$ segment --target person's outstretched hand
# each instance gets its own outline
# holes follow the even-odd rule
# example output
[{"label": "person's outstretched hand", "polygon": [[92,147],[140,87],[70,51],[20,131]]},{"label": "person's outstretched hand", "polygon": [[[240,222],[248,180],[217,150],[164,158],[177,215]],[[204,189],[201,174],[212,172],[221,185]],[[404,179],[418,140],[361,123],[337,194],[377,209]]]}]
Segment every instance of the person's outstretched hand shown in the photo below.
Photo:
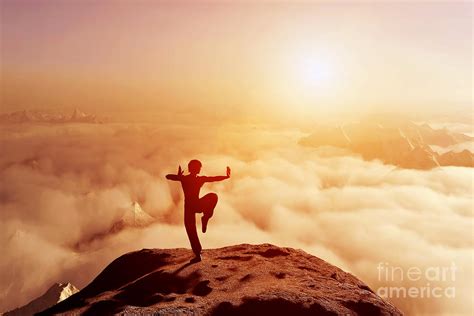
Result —
[{"label": "person's outstretched hand", "polygon": [[230,178],[231,172],[231,170],[229,166],[228,165],[226,170],[227,172],[227,177]]},{"label": "person's outstretched hand", "polygon": [[184,172],[183,171],[180,165],[179,166],[177,175],[180,176],[182,176]]}]

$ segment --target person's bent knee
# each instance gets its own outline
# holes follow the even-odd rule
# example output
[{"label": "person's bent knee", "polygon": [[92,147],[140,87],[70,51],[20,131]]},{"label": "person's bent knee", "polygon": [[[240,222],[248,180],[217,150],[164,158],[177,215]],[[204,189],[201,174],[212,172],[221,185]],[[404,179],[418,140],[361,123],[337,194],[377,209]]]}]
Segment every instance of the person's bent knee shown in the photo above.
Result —
[{"label": "person's bent knee", "polygon": [[212,202],[217,203],[218,199],[218,195],[215,193],[209,193],[209,196]]}]

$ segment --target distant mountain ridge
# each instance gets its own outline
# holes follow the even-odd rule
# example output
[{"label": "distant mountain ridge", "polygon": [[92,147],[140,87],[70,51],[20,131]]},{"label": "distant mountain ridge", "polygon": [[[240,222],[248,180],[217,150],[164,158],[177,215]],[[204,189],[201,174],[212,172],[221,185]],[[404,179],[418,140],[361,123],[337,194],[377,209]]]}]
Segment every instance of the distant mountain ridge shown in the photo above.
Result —
[{"label": "distant mountain ridge", "polygon": [[41,123],[87,123],[98,124],[103,123],[107,120],[104,118],[99,118],[95,115],[86,113],[76,108],[71,114],[57,113],[43,111],[33,110],[23,110],[0,114],[0,123],[30,123],[34,122]]},{"label": "distant mountain ridge", "polygon": [[347,149],[362,156],[366,160],[378,159],[387,164],[391,164],[399,167],[413,169],[429,169],[441,166],[453,166],[474,167],[474,154],[467,150],[459,152],[451,151],[441,154],[434,151],[429,145],[447,147],[461,143],[474,141],[473,137],[460,133],[455,133],[445,129],[434,129],[427,124],[418,125],[408,120],[382,120],[376,121],[368,119],[335,127],[327,126],[317,126],[312,134],[299,140],[299,144],[312,147],[331,146]]}]

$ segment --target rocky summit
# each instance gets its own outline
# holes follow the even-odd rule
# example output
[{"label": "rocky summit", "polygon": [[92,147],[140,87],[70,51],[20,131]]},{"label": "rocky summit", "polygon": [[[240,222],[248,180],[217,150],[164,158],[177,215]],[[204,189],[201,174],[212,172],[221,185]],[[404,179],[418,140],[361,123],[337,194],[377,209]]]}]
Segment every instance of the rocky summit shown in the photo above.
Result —
[{"label": "rocky summit", "polygon": [[79,292],[43,312],[44,315],[61,314],[106,315],[110,314],[131,315],[313,315],[402,315],[401,311],[374,293],[364,282],[334,266],[301,250],[283,248],[268,244],[256,245],[243,244],[217,249],[207,249],[203,251],[203,261],[196,263],[189,263],[193,256],[192,251],[185,249],[145,249],[123,255],[112,262],[87,286]]}]

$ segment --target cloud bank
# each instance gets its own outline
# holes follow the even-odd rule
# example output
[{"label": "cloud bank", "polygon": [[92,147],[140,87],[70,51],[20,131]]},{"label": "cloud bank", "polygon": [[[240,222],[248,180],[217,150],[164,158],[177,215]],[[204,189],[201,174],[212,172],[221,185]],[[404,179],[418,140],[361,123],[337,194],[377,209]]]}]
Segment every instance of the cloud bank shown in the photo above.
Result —
[{"label": "cloud bank", "polygon": [[[163,175],[175,172],[179,163],[184,167],[191,158],[199,158],[204,164],[202,174],[224,174],[226,165],[232,166],[233,175],[230,181],[205,186],[202,192],[218,192],[219,202],[206,234],[201,239],[204,249],[240,243],[270,243],[302,249],[356,275],[376,290],[388,287],[424,287],[455,288],[455,298],[389,297],[391,301],[409,315],[458,314],[467,315],[472,312],[473,238],[472,168],[444,167],[426,171],[400,169],[373,161],[365,161],[342,150],[304,148],[296,144],[302,133],[298,131],[239,125],[211,126],[168,124],[106,124],[100,125],[72,124],[56,126],[27,124],[1,126],[0,141],[3,154],[0,159],[0,239],[3,257],[0,263],[0,311],[14,308],[41,294],[54,282],[68,281],[82,288],[112,260],[125,252],[147,247],[162,248],[189,247],[182,221],[182,195],[178,184],[167,182]],[[144,210],[156,219],[156,223],[144,229],[126,229],[116,234],[93,238],[104,232],[129,209],[134,201],[138,201]],[[413,281],[402,274],[414,267],[422,271],[453,265],[457,267],[454,280],[444,280],[424,276]],[[379,267],[400,268],[388,278]]]}]

